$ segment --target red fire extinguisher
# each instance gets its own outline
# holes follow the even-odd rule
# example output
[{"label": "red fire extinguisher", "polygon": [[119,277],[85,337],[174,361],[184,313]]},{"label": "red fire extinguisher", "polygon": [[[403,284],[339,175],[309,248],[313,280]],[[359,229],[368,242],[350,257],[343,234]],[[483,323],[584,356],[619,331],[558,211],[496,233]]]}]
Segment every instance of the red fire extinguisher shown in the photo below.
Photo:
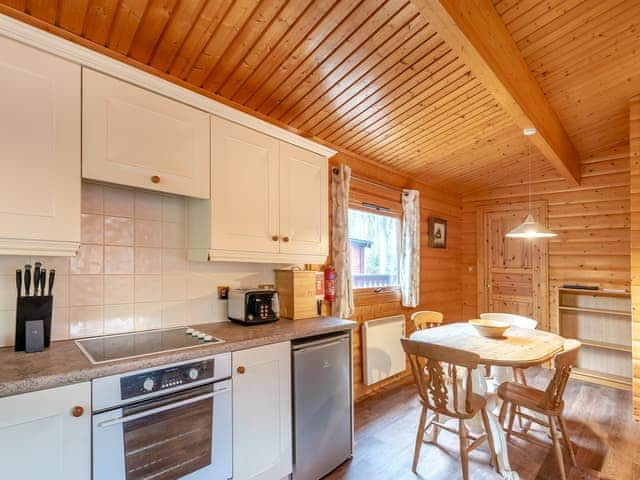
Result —
[{"label": "red fire extinguisher", "polygon": [[336,271],[332,266],[328,266],[324,271],[325,293],[325,301],[331,301],[335,298],[336,284],[336,275],[337,277]]}]

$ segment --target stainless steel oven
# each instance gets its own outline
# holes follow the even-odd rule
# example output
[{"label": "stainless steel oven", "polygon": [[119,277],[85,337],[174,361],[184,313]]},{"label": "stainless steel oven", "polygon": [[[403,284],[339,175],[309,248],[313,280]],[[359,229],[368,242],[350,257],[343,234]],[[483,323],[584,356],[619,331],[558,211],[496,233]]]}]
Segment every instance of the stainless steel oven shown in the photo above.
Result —
[{"label": "stainless steel oven", "polygon": [[231,366],[230,354],[226,353],[211,357],[93,380],[93,480],[172,480],[177,479],[200,480],[226,480],[232,477],[232,417]]}]

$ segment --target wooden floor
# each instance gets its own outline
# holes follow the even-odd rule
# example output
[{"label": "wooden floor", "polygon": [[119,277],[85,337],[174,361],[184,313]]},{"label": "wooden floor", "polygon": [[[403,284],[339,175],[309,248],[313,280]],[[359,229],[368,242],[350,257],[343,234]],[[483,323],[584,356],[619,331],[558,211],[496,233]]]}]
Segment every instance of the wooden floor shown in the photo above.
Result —
[{"label": "wooden floor", "polygon": [[[428,444],[423,447],[417,476],[410,471],[419,412],[419,404],[414,385],[406,385],[365,400],[356,406],[356,446],[354,458],[325,478],[333,480],[342,479],[364,480],[443,479],[451,480],[461,478],[458,460],[457,437],[444,431],[440,436],[440,447]],[[569,480],[598,478],[602,479],[623,480],[640,479],[640,425],[631,421],[631,393],[571,380],[566,391],[566,416],[579,467],[570,471]],[[523,479],[559,479],[552,448],[546,449],[513,438],[509,445],[509,454],[512,467]],[[484,446],[470,455],[471,479],[490,479],[501,478],[489,467],[488,449]],[[549,373],[542,369],[530,369],[527,376],[531,384],[540,388],[548,383]]]}]

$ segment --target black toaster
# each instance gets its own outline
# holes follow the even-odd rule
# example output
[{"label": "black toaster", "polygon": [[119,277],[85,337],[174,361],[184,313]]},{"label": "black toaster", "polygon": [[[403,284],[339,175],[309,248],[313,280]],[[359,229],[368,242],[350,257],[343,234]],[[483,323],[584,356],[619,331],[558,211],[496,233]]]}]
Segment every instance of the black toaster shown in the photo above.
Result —
[{"label": "black toaster", "polygon": [[274,322],[279,319],[279,300],[277,291],[274,289],[234,289],[229,293],[227,314],[229,320],[247,325]]}]

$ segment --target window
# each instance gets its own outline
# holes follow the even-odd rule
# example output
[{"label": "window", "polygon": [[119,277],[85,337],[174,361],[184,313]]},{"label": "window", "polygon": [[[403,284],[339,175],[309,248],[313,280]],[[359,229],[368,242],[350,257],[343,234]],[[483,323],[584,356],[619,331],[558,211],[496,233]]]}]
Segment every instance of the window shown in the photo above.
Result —
[{"label": "window", "polygon": [[353,288],[379,288],[399,285],[400,220],[396,217],[369,212],[357,209],[349,209],[349,233],[352,280]]}]

